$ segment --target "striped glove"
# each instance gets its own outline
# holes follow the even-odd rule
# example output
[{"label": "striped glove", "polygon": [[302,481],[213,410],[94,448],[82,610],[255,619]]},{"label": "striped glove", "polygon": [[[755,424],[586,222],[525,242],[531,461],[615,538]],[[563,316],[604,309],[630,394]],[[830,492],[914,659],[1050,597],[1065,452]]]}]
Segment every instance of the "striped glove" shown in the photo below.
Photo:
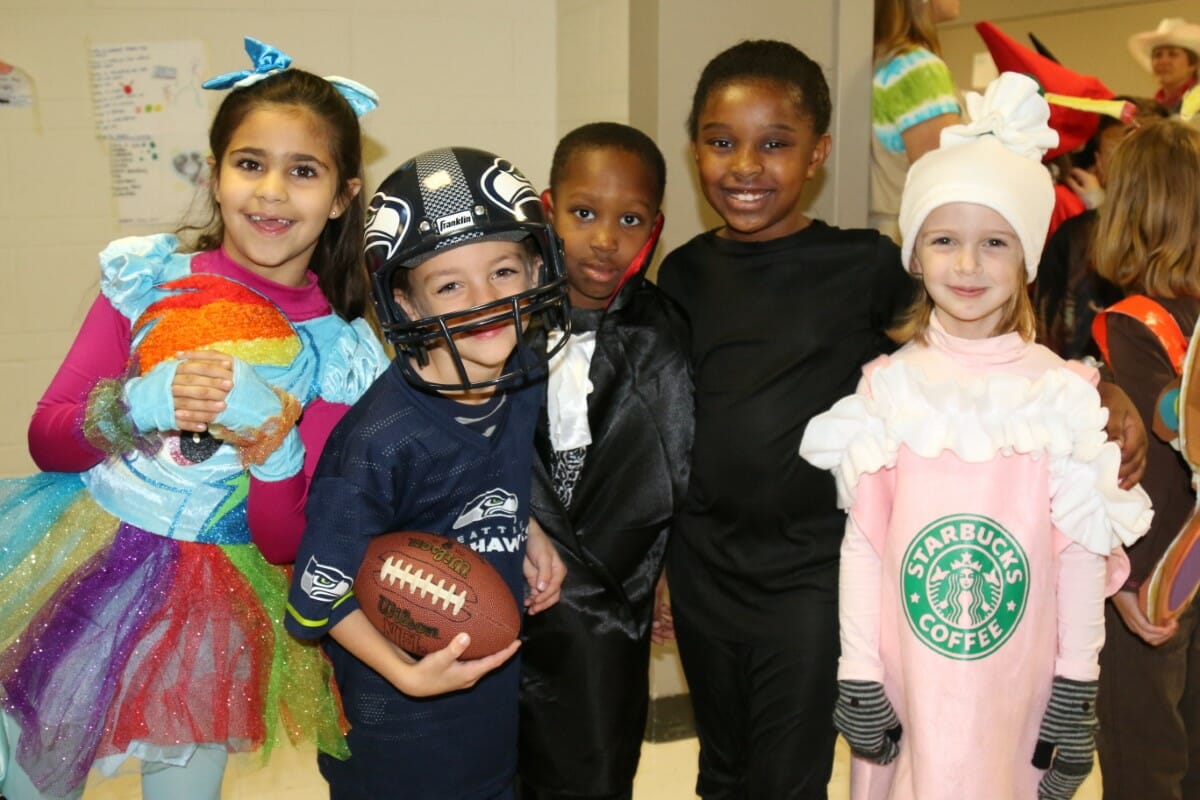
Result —
[{"label": "striped glove", "polygon": [[834,727],[842,734],[854,753],[868,760],[881,765],[890,763],[899,752],[898,743],[903,729],[881,683],[872,681],[840,680],[833,718]]},{"label": "striped glove", "polygon": [[1095,705],[1098,683],[1094,681],[1078,681],[1056,676],[1053,681],[1049,702],[1041,725],[1032,763],[1036,768],[1048,770],[1039,783],[1038,800],[1070,800],[1093,768],[1096,727]]}]

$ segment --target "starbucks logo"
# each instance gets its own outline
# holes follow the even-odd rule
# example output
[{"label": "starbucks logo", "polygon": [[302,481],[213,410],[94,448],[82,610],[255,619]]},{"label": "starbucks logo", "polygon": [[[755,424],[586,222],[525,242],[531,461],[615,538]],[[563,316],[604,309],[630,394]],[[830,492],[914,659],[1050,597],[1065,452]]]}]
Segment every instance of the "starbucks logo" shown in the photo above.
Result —
[{"label": "starbucks logo", "polygon": [[946,516],[930,524],[912,541],[903,557],[901,582],[908,624],[917,637],[937,653],[958,660],[976,660],[994,653],[1011,636],[1024,614],[1028,593],[1028,560],[1019,542],[997,522],[982,516],[962,514]]}]

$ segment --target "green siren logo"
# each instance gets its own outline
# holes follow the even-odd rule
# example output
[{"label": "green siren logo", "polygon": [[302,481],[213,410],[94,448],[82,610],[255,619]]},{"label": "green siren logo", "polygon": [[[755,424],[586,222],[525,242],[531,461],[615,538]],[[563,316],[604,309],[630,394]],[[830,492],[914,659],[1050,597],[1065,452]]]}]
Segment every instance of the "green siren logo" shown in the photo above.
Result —
[{"label": "green siren logo", "polygon": [[922,530],[909,546],[903,557],[901,579],[906,617],[912,630],[927,646],[947,657],[960,660],[977,660],[995,652],[1012,634],[1024,614],[1028,593],[1028,559],[1019,542],[994,520],[975,515],[957,514],[938,519]]}]

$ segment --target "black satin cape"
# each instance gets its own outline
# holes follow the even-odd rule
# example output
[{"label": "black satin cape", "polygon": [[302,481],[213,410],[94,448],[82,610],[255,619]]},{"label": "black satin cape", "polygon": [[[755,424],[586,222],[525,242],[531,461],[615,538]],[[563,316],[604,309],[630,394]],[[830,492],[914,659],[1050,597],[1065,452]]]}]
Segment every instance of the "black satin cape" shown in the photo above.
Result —
[{"label": "black satin cape", "polygon": [[606,310],[572,310],[573,331],[599,330],[589,375],[594,388],[587,400],[592,439],[568,509],[555,494],[550,468],[552,451],[545,408],[537,427],[532,494],[532,513],[556,544],[568,570],[560,601],[554,607],[526,619],[521,659],[520,775],[528,797],[539,791],[591,796],[628,791],[637,767],[648,707],[649,636],[656,583],[661,572],[669,525],[685,498],[693,427],[692,381],[685,348],[687,324],[677,306],[646,279],[644,269],[624,284]]}]

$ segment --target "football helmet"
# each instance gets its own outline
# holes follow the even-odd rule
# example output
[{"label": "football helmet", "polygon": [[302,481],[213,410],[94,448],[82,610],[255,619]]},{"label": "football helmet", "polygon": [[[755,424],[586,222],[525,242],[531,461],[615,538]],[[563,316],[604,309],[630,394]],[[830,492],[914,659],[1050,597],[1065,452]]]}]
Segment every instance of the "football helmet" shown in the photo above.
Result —
[{"label": "football helmet", "polygon": [[[365,235],[365,260],[372,277],[374,298],[384,335],[397,349],[402,370],[411,382],[441,390],[463,390],[515,381],[541,368],[567,340],[564,335],[548,353],[530,343],[551,328],[569,332],[569,312],[566,300],[565,256],[532,185],[512,163],[492,153],[470,148],[454,147],[427,151],[407,161],[382,182],[368,206]],[[542,260],[535,286],[527,291],[452,313],[412,319],[394,297],[398,270],[412,269],[438,253],[460,245],[491,239],[520,241],[531,237]],[[506,322],[508,317],[517,326],[518,346],[502,375],[477,383],[468,376],[454,340],[455,335]],[[428,349],[440,343],[449,349],[460,383],[431,383],[418,375],[409,356],[422,366],[428,363]]]}]

